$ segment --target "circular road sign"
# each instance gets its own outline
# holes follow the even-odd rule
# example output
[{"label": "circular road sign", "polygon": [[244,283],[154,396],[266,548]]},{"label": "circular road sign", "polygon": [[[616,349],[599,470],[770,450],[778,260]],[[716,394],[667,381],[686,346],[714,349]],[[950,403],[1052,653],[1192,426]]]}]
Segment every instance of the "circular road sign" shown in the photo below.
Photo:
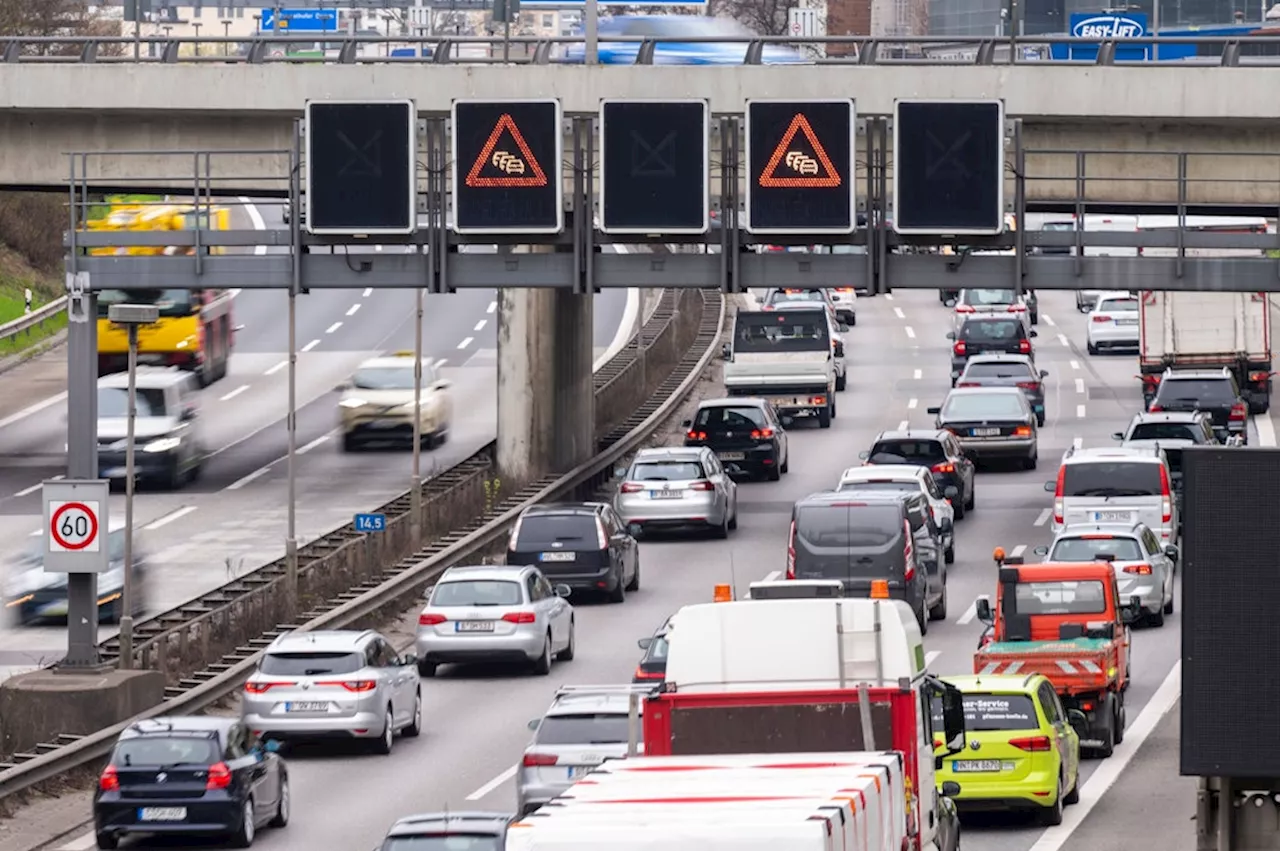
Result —
[{"label": "circular road sign", "polygon": [[99,532],[99,523],[96,503],[92,506],[82,502],[63,502],[51,511],[50,520],[51,549],[77,552],[93,548],[97,541]]}]

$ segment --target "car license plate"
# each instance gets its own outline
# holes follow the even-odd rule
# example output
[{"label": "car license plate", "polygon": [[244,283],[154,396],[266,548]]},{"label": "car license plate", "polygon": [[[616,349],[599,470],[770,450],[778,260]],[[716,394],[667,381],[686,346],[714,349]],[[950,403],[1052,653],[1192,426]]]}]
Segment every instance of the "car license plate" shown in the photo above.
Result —
[{"label": "car license plate", "polygon": [[1138,324],[1138,320],[1135,318],[1121,318],[1116,320],[1116,324],[1126,326],[1134,326]]},{"label": "car license plate", "polygon": [[455,626],[455,632],[494,632],[494,621],[456,621]]},{"label": "car license plate", "polygon": [[575,560],[575,552],[556,551],[554,552],[544,552],[540,554],[540,561],[545,562],[567,562]]},{"label": "car license plate", "polygon": [[971,430],[972,432],[972,436],[979,437],[986,437],[999,436],[1000,432],[1000,428],[975,428]]},{"label": "car license plate", "polygon": [[956,772],[999,772],[1003,766],[1000,760],[956,760],[951,763],[952,770]]},{"label": "car license plate", "polygon": [[682,491],[661,490],[663,491],[650,491],[650,495],[651,499],[677,499],[682,497]]},{"label": "car license plate", "polygon": [[187,816],[187,809],[183,807],[144,807],[138,809],[138,820],[146,822],[177,821],[184,821]]},{"label": "car license plate", "polygon": [[1117,522],[1124,523],[1129,522],[1131,516],[1130,512],[1124,511],[1096,511],[1092,513],[1094,523],[1104,523]]},{"label": "car license plate", "polygon": [[592,770],[595,766],[568,766],[568,776],[570,780],[576,779],[582,777]]},{"label": "car license plate", "polygon": [[718,452],[717,457],[723,461],[739,461],[745,459],[745,453],[741,452]]},{"label": "car license plate", "polygon": [[328,702],[290,702],[286,704],[286,712],[327,712],[330,705]]}]

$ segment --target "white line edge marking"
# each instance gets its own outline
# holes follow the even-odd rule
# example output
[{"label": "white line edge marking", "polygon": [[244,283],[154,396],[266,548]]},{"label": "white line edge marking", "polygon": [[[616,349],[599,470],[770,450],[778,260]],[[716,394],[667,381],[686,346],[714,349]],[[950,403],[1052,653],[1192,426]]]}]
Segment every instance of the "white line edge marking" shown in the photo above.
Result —
[{"label": "white line edge marking", "polygon": [[300,352],[309,352],[321,343],[320,339],[314,339],[301,348]]},{"label": "white line edge marking", "polygon": [[349,308],[345,315],[349,317],[353,316],[357,312],[358,312],[362,305],[359,302],[354,304],[351,308]]},{"label": "white line edge marking", "polygon": [[914,329],[910,326],[904,326],[904,330],[908,338],[915,339],[916,335]]},{"label": "white line edge marking", "polygon": [[60,846],[56,851],[93,851],[96,847],[96,837],[94,833],[89,833],[68,842]]},{"label": "white line edge marking", "polygon": [[1048,315],[1043,315],[1040,317],[1048,326],[1056,326],[1056,322]]},{"label": "white line edge marking", "polygon": [[240,489],[268,473],[278,461],[273,461],[268,464],[250,473],[223,489],[228,491]]},{"label": "white line edge marking", "polygon": [[1081,788],[1079,804],[1067,809],[1063,824],[1045,829],[1039,839],[1030,847],[1029,851],[1059,851],[1075,831],[1086,819],[1127,767],[1142,746],[1180,697],[1181,677],[1181,660],[1176,660],[1163,682],[1132,724],[1128,725],[1124,742],[1116,746],[1113,755],[1098,766]]},{"label": "white line edge marking", "polygon": [[[43,482],[41,482],[23,489],[12,495],[15,497],[23,497],[41,490],[43,486]],[[59,474],[50,478],[49,481],[58,481],[64,479],[65,475]],[[38,530],[36,534],[41,534],[43,530]]]},{"label": "white line edge marking", "polygon": [[917,408],[918,402],[918,398],[910,398],[908,401],[907,408],[913,410]]},{"label": "white line edge marking", "polygon": [[1076,392],[1083,394],[1085,391],[1084,379],[1080,378],[1074,379]]},{"label": "white line edge marking", "polygon": [[38,402],[0,420],[0,429],[11,425],[48,408],[66,399],[68,395],[66,391]]},{"label": "white line edge marking", "polygon": [[477,322],[472,331],[478,332],[482,330],[485,326],[487,324],[487,320],[481,320]]},{"label": "white line edge marking", "polygon": [[1080,362],[1076,360],[1071,360],[1070,365],[1073,370],[1080,370]]},{"label": "white line edge marking", "polygon": [[936,651],[930,651],[925,654],[925,668],[928,669],[941,655],[941,651],[934,650]]},{"label": "white line edge marking", "polygon": [[1260,445],[1266,447],[1275,447],[1277,443],[1275,428],[1269,416],[1266,415],[1254,416],[1255,427],[1257,431]]},{"label": "white line edge marking", "polygon": [[498,305],[498,301],[491,301],[486,310],[486,314],[492,314],[496,312]]},{"label": "white line edge marking", "polygon": [[459,343],[457,347],[459,350],[464,349],[472,343],[475,338],[468,336]]},{"label": "white line edge marking", "polygon": [[302,455],[318,447],[330,439],[331,434],[325,434],[301,447],[299,447],[294,451],[298,455]]},{"label": "white line edge marking", "polygon": [[1086,418],[1086,406],[1082,404],[1076,405],[1076,412],[1077,418]]},{"label": "white line edge marking", "polygon": [[908,430],[909,426],[909,420],[904,420],[899,423],[898,429],[899,431]]},{"label": "white line edge marking", "polygon": [[905,315],[901,308],[895,306],[893,309],[895,314],[897,318],[901,319],[905,319]]},{"label": "white line edge marking", "polygon": [[1065,334],[1060,333],[1058,336],[1060,343],[1065,347],[1070,347],[1070,342]]},{"label": "white line edge marking", "polygon": [[342,327],[343,323],[340,321],[335,322],[326,329],[326,334],[331,334],[335,332]]},{"label": "white line edge marking", "polygon": [[367,298],[373,295],[374,288],[368,287],[364,289],[362,294],[362,298]]},{"label": "white line edge marking", "polygon": [[220,401],[228,401],[242,394],[250,389],[250,385],[245,384],[240,386],[228,393],[220,397]]},{"label": "white line edge marking", "polygon": [[966,625],[971,622],[976,618],[976,601],[970,604],[962,614],[956,620],[957,625]]},{"label": "white line edge marking", "polygon": [[273,375],[277,372],[287,367],[289,364],[289,360],[285,360],[278,363],[267,370],[263,374],[267,376]]},{"label": "white line edge marking", "polygon": [[593,364],[593,372],[597,371],[625,347],[635,332],[641,306],[641,291],[636,288],[628,288],[623,314],[614,337],[607,348]]},{"label": "white line edge marking", "polygon": [[512,766],[507,769],[466,797],[466,800],[471,801],[479,800],[485,797],[514,776],[516,772],[516,766]]},{"label": "white line edge marking", "polygon": [[[244,209],[254,229],[262,231],[267,229],[266,224],[261,214],[253,200],[246,196],[241,196],[237,199],[244,205]],[[265,255],[267,251],[267,245],[254,246],[254,255]]]},{"label": "white line edge marking", "polygon": [[1074,437],[1073,440],[1073,448],[1077,450],[1083,448],[1084,441],[1082,437]]},{"label": "white line edge marking", "polygon": [[175,510],[150,523],[143,527],[146,531],[154,531],[179,519],[196,511],[199,506],[189,505]]},{"label": "white line edge marking", "polygon": [[922,369],[915,369],[913,374],[913,378],[918,380],[922,378]]},{"label": "white line edge marking", "polygon": [[778,580],[782,573],[782,570],[774,570],[765,576],[763,581],[770,582]]},{"label": "white line edge marking", "polygon": [[1026,550],[1026,545],[1024,544],[1017,545],[1010,551],[1009,556],[1015,558],[1023,556]]},{"label": "white line edge marking", "polygon": [[1039,527],[1044,526],[1048,521],[1052,513],[1052,509],[1046,508],[1041,511],[1032,525]]}]

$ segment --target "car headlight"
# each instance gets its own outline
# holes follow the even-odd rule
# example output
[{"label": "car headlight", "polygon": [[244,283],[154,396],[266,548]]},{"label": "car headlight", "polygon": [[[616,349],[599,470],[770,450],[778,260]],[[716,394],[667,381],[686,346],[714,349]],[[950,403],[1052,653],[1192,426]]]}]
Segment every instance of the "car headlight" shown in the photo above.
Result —
[{"label": "car headlight", "polygon": [[355,409],[363,407],[368,403],[364,400],[355,398],[348,398],[340,401],[339,405],[344,408]]},{"label": "car headlight", "polygon": [[143,447],[143,452],[154,453],[162,453],[171,451],[179,447],[181,440],[179,437],[164,437],[146,443]]},{"label": "car headlight", "polygon": [[[396,410],[400,410],[410,412],[414,409],[414,404],[412,401],[403,404]],[[425,397],[422,401],[422,405],[426,405],[429,401]]]}]

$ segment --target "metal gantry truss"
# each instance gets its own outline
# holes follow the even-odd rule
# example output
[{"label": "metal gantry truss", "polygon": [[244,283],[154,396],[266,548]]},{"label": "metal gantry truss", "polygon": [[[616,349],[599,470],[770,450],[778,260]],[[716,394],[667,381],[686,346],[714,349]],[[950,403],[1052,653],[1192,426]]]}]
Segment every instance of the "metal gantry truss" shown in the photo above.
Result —
[{"label": "metal gantry truss", "polygon": [[[1013,287],[1019,289],[1086,289],[1280,291],[1279,237],[1274,234],[1198,232],[1183,227],[1145,232],[1033,231],[1018,227],[992,237],[901,236],[891,229],[891,120],[878,117],[859,118],[863,147],[859,228],[848,237],[817,234],[758,237],[745,226],[740,193],[744,171],[741,115],[718,115],[712,132],[713,225],[707,234],[610,237],[596,229],[597,116],[569,116],[571,181],[563,232],[549,235],[460,236],[450,229],[449,134],[445,115],[422,117],[419,150],[420,217],[418,230],[410,235],[367,238],[308,235],[300,223],[302,188],[301,122],[296,122],[293,150],[165,152],[192,164],[189,202],[210,209],[247,180],[288,182],[289,226],[262,230],[111,231],[85,229],[85,212],[97,202],[89,163],[95,158],[158,155],[152,151],[71,154],[71,229],[66,236],[68,281],[72,295],[108,289],[203,288],[286,289],[297,294],[315,288],[422,288],[435,294],[470,288],[566,288],[582,293],[611,288],[717,286],[729,293],[751,288],[852,286],[875,293],[898,288]],[[1027,219],[1027,174],[1020,119],[1009,121],[1013,191],[1008,211],[1019,224]],[[213,158],[248,155],[280,157],[288,172],[244,178],[214,176]],[[1088,249],[1111,248],[1170,248],[1169,257],[1090,256]],[[172,185],[175,177],[139,174],[113,184]],[[1083,177],[1073,211],[1078,224],[1098,206],[1085,198]],[[1183,166],[1177,205],[1170,210],[1184,224],[1188,213]],[[179,256],[123,253],[142,248],[176,247]],[[645,245],[653,252],[607,252],[612,244]],[[804,252],[760,251],[766,244],[804,248]],[[1194,256],[1204,249],[1252,256]],[[479,253],[468,247],[496,244],[498,253]],[[393,250],[358,254],[375,242]],[[529,253],[512,253],[512,246],[525,246]]]}]

